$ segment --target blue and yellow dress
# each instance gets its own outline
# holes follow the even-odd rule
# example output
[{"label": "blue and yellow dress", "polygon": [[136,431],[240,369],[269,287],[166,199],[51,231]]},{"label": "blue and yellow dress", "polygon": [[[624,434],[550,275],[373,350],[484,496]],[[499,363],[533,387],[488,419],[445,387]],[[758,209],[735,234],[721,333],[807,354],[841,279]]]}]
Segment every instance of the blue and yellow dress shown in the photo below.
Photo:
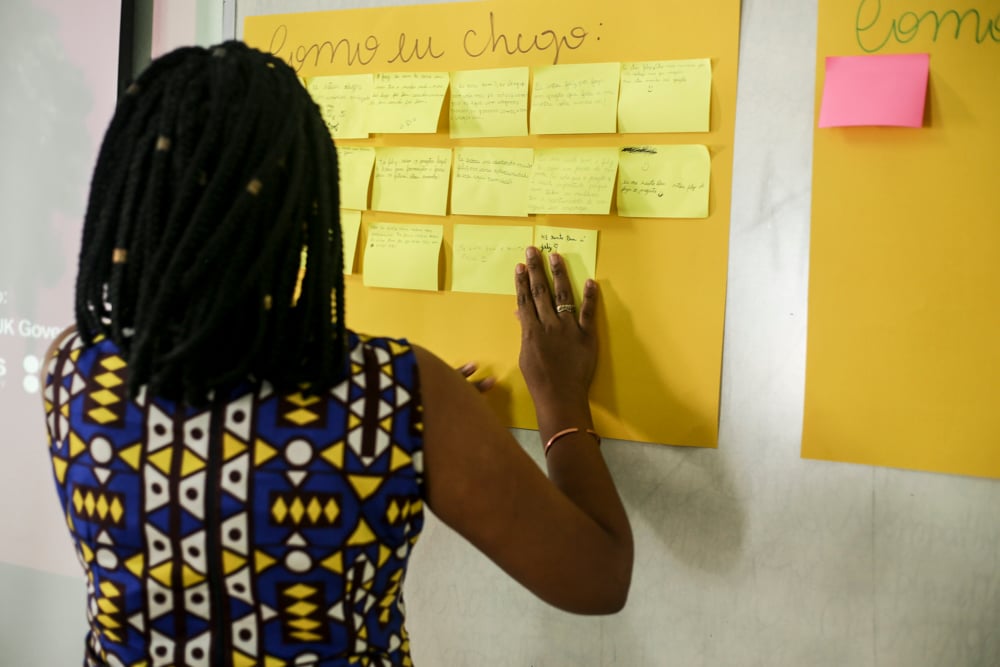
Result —
[{"label": "blue and yellow dress", "polygon": [[266,382],[247,383],[197,409],[141,393],[132,401],[125,392],[128,368],[116,345],[106,338],[86,347],[77,335],[69,336],[49,363],[45,399],[52,465],[65,518],[87,577],[89,630],[86,667],[232,666],[237,667],[337,667],[349,665],[411,665],[401,589],[408,558],[422,527],[422,422],[416,359],[407,342],[350,334],[351,375],[323,396],[275,393]]}]

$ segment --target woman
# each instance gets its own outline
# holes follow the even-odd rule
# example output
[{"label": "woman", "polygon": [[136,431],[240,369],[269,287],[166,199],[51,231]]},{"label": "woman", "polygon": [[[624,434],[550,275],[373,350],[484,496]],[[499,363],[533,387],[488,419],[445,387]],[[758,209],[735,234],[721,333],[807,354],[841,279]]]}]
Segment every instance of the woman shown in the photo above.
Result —
[{"label": "woman", "polygon": [[593,434],[587,395],[596,360],[596,284],[588,282],[577,317],[564,264],[553,254],[550,287],[538,251],[530,247],[514,275],[522,337],[520,367],[531,392],[547,454],[548,478],[533,464],[470,384],[433,354],[404,340],[364,337],[345,328],[336,154],[319,112],[290,69],[278,60],[235,42],[210,49],[184,48],[156,60],[122,98],[100,150],[85,220],[77,288],[76,328],[66,332],[50,350],[45,404],[57,490],[88,581],[90,629],[85,665],[411,665],[400,591],[408,557],[421,529],[423,504],[539,597],[564,610],[587,614],[615,612],[625,602],[632,565],[631,529]]}]

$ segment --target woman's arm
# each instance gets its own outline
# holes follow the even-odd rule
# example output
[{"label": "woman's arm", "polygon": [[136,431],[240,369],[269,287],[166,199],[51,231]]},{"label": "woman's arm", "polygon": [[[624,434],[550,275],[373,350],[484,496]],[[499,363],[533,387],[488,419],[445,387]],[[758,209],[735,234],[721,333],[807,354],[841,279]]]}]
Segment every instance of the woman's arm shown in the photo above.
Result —
[{"label": "woman's arm", "polygon": [[[518,313],[522,328],[521,368],[534,401],[543,440],[568,427],[582,430],[559,438],[547,456],[548,478],[534,464],[478,393],[445,363],[422,348],[416,348],[424,407],[425,465],[428,505],[438,516],[539,597],[564,610],[586,614],[613,613],[625,604],[631,576],[633,548],[629,523],[595,439],[583,430],[592,427],[587,394],[596,359],[595,313],[598,289],[591,281],[586,289],[578,318],[573,312],[557,313],[538,251],[532,248],[517,273]],[[556,303],[569,303],[572,298],[562,259],[553,254],[553,274]]]}]

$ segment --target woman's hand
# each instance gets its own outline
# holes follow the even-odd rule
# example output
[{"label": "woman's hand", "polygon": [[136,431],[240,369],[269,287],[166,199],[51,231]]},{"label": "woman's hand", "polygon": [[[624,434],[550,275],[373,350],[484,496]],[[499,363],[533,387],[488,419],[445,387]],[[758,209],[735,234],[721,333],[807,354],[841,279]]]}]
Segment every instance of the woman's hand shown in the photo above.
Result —
[{"label": "woman's hand", "polygon": [[466,380],[470,381],[473,386],[481,393],[486,393],[496,385],[496,377],[490,376],[474,381],[470,379],[479,369],[477,362],[469,362],[456,369]]},{"label": "woman's hand", "polygon": [[[587,396],[597,361],[597,342],[595,316],[598,289],[594,280],[587,280],[578,315],[574,306],[572,288],[563,258],[555,252],[548,255],[553,279],[551,288],[542,263],[542,255],[536,247],[528,247],[525,264],[518,264],[515,270],[517,309],[522,331],[519,365],[535,404],[540,422],[546,421],[543,417],[550,412],[566,417],[585,411],[585,422],[590,420]],[[584,426],[589,424],[566,424]]]}]

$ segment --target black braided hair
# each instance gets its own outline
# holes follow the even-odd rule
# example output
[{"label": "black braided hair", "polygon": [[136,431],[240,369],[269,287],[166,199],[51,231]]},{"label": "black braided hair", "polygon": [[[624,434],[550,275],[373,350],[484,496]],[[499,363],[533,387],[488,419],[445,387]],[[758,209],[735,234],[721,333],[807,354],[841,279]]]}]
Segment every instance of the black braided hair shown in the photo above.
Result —
[{"label": "black braided hair", "polygon": [[343,315],[343,267],[336,151],[321,114],[292,70],[279,59],[234,41],[211,48],[182,48],[156,59],[123,95],[102,144],[92,181],[84,227],[76,290],[76,323],[86,345],[102,335],[116,341],[129,365],[129,394],[134,397],[145,384],[151,394],[194,404],[204,403],[212,393],[247,378],[266,380],[280,390],[324,391],[340,381],[347,371],[347,338]]}]

